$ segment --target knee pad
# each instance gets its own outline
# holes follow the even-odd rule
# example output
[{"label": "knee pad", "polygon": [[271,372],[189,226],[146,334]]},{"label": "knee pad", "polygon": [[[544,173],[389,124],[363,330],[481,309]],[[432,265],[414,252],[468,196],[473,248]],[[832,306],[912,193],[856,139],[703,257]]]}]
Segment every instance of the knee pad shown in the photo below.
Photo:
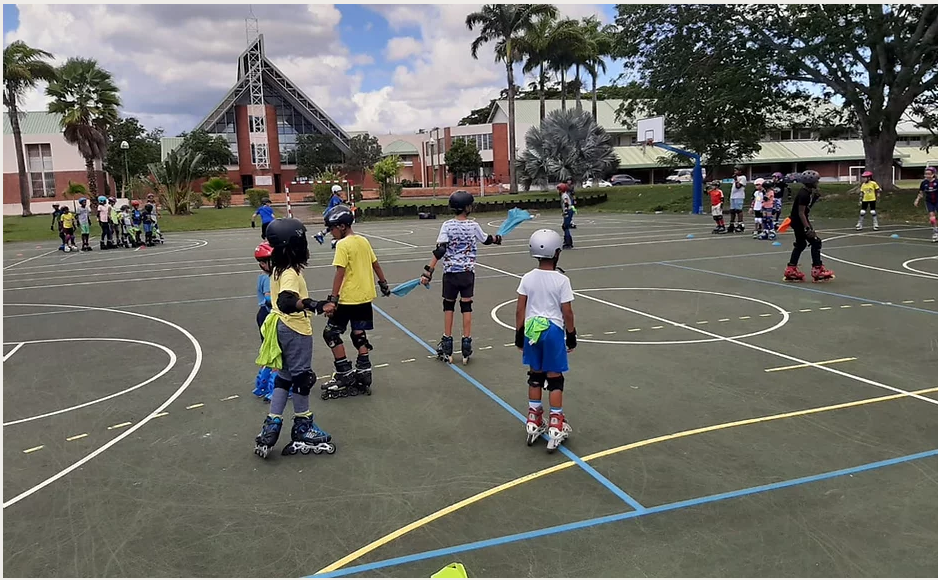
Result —
[{"label": "knee pad", "polygon": [[353,345],[356,349],[360,349],[366,346],[369,351],[373,349],[372,345],[368,342],[367,337],[365,331],[360,331],[360,333],[356,332],[352,332],[351,337],[351,341]]},{"label": "knee pad", "polygon": [[274,388],[289,391],[292,385],[292,381],[285,379],[282,375],[278,373],[274,381]]},{"label": "knee pad", "polygon": [[861,209],[859,213],[860,216],[862,217],[866,215],[867,211],[865,209]]},{"label": "knee pad", "polygon": [[341,329],[329,323],[324,327],[322,336],[326,344],[331,348],[335,348],[335,347],[343,344],[343,341],[341,337]]},{"label": "knee pad", "polygon": [[759,217],[755,217],[753,221],[757,224],[762,224],[763,220],[763,218]]},{"label": "knee pad", "polygon": [[876,210],[871,208],[870,213],[872,216],[876,216]]},{"label": "knee pad", "polygon": [[934,226],[938,225],[938,217],[930,217],[929,220],[931,225]]},{"label": "knee pad", "polygon": [[561,374],[560,376],[556,377],[547,377],[546,382],[546,390],[551,391],[557,390],[562,392],[564,388],[565,377]]},{"label": "knee pad", "polygon": [[312,387],[315,383],[317,378],[316,373],[310,370],[295,378],[293,382],[293,392],[299,395],[309,396]]},{"label": "knee pad", "polygon": [[460,301],[460,311],[463,313],[471,313],[472,311],[472,302],[473,301],[470,300],[466,301]]},{"label": "knee pad", "polygon": [[535,387],[540,389],[544,389],[547,379],[546,373],[542,372],[530,371],[528,373],[528,383],[529,387]]},{"label": "knee pad", "polygon": [[444,299],[443,302],[443,311],[446,312],[451,312],[455,311],[455,301],[452,301]]}]

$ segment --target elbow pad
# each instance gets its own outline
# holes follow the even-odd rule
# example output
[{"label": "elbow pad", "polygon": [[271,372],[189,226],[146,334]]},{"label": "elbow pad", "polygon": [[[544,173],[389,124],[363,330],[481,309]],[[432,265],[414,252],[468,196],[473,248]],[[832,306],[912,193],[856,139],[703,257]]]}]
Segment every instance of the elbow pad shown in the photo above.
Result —
[{"label": "elbow pad", "polygon": [[439,243],[433,251],[432,253],[435,258],[439,260],[443,258],[446,252],[448,245],[447,243]]},{"label": "elbow pad", "polygon": [[483,243],[483,245],[490,245],[495,242],[494,241],[494,237],[490,234],[489,234]]},{"label": "elbow pad", "polygon": [[287,314],[291,314],[301,311],[296,308],[297,296],[296,294],[288,291],[282,291],[277,298],[277,305],[280,312]]}]

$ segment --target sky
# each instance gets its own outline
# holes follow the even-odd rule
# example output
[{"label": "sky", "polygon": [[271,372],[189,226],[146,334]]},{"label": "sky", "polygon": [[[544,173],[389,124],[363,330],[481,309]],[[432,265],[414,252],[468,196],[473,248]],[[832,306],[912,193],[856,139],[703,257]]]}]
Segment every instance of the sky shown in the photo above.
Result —
[{"label": "sky", "polygon": [[[193,129],[224,96],[236,80],[238,55],[246,48],[245,19],[252,9],[264,37],[267,57],[333,119],[348,131],[366,130],[374,134],[404,134],[439,126],[454,125],[473,109],[487,104],[506,84],[504,65],[495,62],[491,47],[484,47],[475,61],[468,50],[474,34],[465,27],[465,16],[482,5],[325,5],[182,5],[3,5],[4,46],[17,39],[55,54],[55,65],[73,56],[92,57],[113,74],[123,98],[122,115],[137,117],[147,128],[163,127],[169,136]],[[607,24],[614,20],[614,5],[557,5],[562,15],[577,18],[595,14]],[[26,96],[24,110],[44,110],[47,101],[42,88]],[[609,70],[599,83],[607,83],[621,72],[621,67],[609,62]]]}]

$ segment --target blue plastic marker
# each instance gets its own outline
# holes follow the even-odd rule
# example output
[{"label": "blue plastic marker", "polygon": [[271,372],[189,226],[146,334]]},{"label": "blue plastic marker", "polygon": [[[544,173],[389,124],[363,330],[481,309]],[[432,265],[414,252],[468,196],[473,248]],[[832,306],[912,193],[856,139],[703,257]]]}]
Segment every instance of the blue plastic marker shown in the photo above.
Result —
[{"label": "blue plastic marker", "polygon": [[895,234],[895,233],[890,236],[890,237],[894,239],[898,239],[900,237],[899,234]]},{"label": "blue plastic marker", "polygon": [[689,239],[693,239],[694,237],[694,235],[692,234],[687,234],[686,238]]},{"label": "blue plastic marker", "polygon": [[776,241],[772,243],[772,246],[780,246],[782,245],[781,242]]}]

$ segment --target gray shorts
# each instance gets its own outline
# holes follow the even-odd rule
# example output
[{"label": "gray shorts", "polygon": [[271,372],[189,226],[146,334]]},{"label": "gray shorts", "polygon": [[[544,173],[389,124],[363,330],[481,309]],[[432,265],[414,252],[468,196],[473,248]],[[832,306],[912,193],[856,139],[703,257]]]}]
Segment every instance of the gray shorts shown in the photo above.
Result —
[{"label": "gray shorts", "polygon": [[278,320],[277,325],[277,336],[279,345],[282,352],[282,369],[278,372],[285,378],[289,377],[291,380],[310,371],[313,353],[313,339],[311,335],[304,335],[294,331]]}]

